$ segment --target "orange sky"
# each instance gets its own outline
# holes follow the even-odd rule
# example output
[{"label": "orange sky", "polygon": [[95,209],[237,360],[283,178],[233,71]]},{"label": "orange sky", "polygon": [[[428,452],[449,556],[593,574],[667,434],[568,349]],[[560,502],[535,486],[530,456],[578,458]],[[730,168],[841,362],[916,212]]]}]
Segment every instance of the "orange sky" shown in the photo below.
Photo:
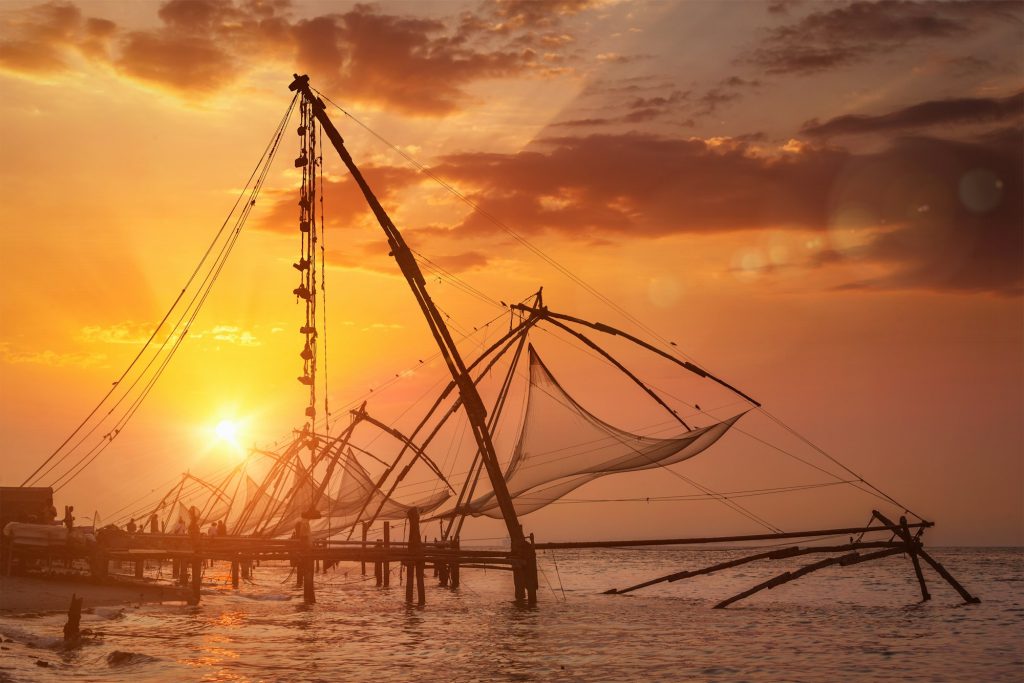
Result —
[{"label": "orange sky", "polygon": [[[838,3],[622,3],[613,1],[316,3],[280,1],[8,2],[0,6],[2,293],[0,297],[0,428],[4,434],[2,484],[17,485],[59,444],[115,381],[170,305],[221,222],[288,104],[291,73],[309,73],[314,86],[691,357],[760,400],[771,412],[937,525],[933,543],[1024,543],[1024,311],[1022,307],[1022,21],[1020,4],[974,2]],[[221,472],[236,457],[211,432],[222,418],[241,421],[245,444],[269,445],[300,425],[304,406],[292,263],[298,250],[294,122],[262,194],[216,287],[167,372],[122,435],[56,498],[103,517],[152,491],[162,492],[185,468],[199,474]],[[392,420],[445,376],[437,365],[418,366],[435,348],[379,231],[331,150],[326,150],[329,392],[336,415],[375,387],[369,410]],[[336,110],[330,111],[354,156],[413,249],[495,300],[521,300],[542,285],[551,308],[652,336],[560,274]],[[526,529],[546,538],[757,531],[715,502],[557,504],[524,519]],[[743,434],[731,434],[710,452],[672,468],[721,491],[818,480]],[[750,507],[785,529],[864,522],[874,499],[833,488],[798,496],[751,498]],[[596,414],[641,423],[640,410],[551,344],[552,371]],[[694,491],[661,471],[605,479],[573,493],[576,499],[656,497]],[[502,313],[444,278],[428,277],[432,294],[462,332]],[[708,388],[637,356],[637,367],[653,385],[702,395]],[[739,426],[786,448],[799,447],[761,414],[751,413]],[[508,323],[502,319],[464,345],[468,354]]]}]

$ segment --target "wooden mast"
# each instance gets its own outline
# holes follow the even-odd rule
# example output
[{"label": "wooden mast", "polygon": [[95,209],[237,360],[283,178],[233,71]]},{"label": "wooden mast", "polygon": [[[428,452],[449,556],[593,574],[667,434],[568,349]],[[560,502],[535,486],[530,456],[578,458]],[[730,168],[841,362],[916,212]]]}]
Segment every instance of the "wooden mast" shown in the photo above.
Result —
[{"label": "wooden mast", "polygon": [[[290,90],[299,92],[310,105],[313,113],[359,187],[387,237],[391,252],[408,283],[457,386],[482,459],[486,468],[509,535],[513,551],[533,556],[532,547],[528,548],[501,470],[486,421],[486,409],[461,357],[442,316],[429,296],[424,278],[411,250],[363,177],[344,144],[344,140],[326,113],[324,103],[311,92],[308,76],[295,74]],[[536,586],[526,585],[531,601],[535,600]],[[523,597],[518,590],[517,598]]]}]

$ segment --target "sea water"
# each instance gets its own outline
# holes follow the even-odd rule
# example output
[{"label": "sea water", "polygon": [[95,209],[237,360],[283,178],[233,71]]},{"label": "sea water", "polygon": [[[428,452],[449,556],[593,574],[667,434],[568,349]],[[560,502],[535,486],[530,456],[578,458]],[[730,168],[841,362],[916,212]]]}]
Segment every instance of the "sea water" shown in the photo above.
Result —
[{"label": "sea water", "polygon": [[79,649],[64,651],[60,646],[64,614],[0,616],[0,681],[688,681],[1024,681],[1024,553],[1022,549],[942,548],[931,551],[982,603],[967,606],[946,583],[925,567],[933,600],[923,604],[910,561],[903,556],[843,568],[829,567],[721,610],[712,609],[718,601],[813,559],[803,558],[750,564],[713,575],[660,584],[622,596],[601,593],[679,570],[697,568],[742,556],[744,551],[652,549],[545,551],[539,555],[541,591],[536,608],[514,605],[509,572],[464,569],[458,591],[428,585],[426,607],[406,606],[396,571],[390,589],[377,588],[351,563],[316,576],[317,604],[306,606],[287,564],[264,564],[237,590],[231,590],[228,564],[205,569],[201,605],[169,604],[97,609],[83,617],[82,627],[94,631]]}]

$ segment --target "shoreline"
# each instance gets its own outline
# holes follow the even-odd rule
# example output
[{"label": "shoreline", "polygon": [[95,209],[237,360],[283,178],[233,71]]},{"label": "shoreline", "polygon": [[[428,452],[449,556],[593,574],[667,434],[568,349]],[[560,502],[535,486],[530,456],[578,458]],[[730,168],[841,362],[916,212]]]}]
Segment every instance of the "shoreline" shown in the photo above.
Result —
[{"label": "shoreline", "polygon": [[173,586],[122,581],[97,581],[86,577],[0,576],[0,616],[32,612],[67,612],[73,594],[83,599],[83,611],[94,607],[161,602],[174,602],[186,600],[185,592]]}]

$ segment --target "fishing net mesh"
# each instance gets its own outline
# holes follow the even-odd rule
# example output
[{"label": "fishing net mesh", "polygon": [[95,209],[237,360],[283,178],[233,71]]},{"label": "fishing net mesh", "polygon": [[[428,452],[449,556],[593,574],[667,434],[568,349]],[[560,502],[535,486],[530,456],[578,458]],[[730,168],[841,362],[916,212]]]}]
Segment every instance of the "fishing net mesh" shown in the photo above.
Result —
[{"label": "fishing net mesh", "polygon": [[[674,464],[695,456],[716,442],[741,417],[742,413],[709,426],[684,432],[669,438],[659,438],[632,433],[610,425],[586,410],[568,394],[550,372],[531,345],[529,349],[530,363],[528,397],[520,434],[505,472],[507,484],[517,513],[521,515],[540,509],[586,483],[607,474],[645,470]],[[478,516],[502,517],[493,493],[485,493],[457,512]]]}]

